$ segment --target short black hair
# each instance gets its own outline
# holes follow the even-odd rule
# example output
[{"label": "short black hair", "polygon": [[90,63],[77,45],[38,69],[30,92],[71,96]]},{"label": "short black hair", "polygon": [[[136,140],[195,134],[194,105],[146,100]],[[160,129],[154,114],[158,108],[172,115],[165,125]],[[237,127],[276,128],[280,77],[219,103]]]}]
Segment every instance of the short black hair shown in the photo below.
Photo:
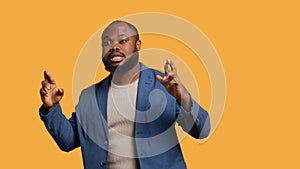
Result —
[{"label": "short black hair", "polygon": [[[128,25],[135,33],[136,35],[135,34],[136,40],[136,41],[141,40],[139,38],[139,34],[137,28],[132,24],[128,22],[121,20],[116,20],[112,22],[104,29],[103,33],[106,32],[107,29],[112,25],[118,23],[124,23]],[[103,39],[103,35],[102,33],[102,37]]]}]

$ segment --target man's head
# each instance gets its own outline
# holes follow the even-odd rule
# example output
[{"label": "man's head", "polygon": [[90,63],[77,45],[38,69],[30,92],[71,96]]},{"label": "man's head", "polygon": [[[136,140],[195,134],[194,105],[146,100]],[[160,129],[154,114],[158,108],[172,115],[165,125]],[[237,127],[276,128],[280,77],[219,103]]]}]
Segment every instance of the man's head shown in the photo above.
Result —
[{"label": "man's head", "polygon": [[111,72],[115,71],[117,67],[125,71],[130,69],[138,63],[138,52],[141,47],[141,42],[139,39],[139,35],[137,30],[135,26],[127,22],[118,20],[111,23],[107,26],[103,32],[101,39],[102,39],[102,59],[105,66],[105,69]]}]

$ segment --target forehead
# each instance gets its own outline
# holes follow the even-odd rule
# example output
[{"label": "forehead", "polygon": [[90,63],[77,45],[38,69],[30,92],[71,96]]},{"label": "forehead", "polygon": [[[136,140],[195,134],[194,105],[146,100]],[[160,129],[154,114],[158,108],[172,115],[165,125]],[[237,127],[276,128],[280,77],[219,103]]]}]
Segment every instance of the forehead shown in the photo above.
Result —
[{"label": "forehead", "polygon": [[135,32],[128,24],[120,22],[121,23],[115,23],[111,25],[108,26],[104,31],[102,35],[102,39],[107,38],[112,38],[122,36],[128,36],[126,37],[135,36],[136,34]]}]

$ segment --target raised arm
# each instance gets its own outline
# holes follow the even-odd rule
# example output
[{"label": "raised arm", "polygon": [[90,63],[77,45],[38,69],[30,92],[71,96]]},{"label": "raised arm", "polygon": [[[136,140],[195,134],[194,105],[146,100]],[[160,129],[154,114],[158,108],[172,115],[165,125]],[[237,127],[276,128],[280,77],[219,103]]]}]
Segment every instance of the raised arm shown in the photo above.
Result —
[{"label": "raised arm", "polygon": [[192,136],[195,138],[204,138],[208,136],[210,131],[210,118],[208,112],[201,107],[197,102],[193,100],[191,96],[182,84],[177,73],[175,66],[171,60],[167,60],[164,67],[165,75],[164,77],[157,75],[156,79],[165,87],[169,94],[176,98],[178,105],[176,109],[178,109],[177,121],[184,131],[188,132]]},{"label": "raised arm", "polygon": [[46,127],[48,131],[56,142],[60,149],[64,151],[70,151],[79,146],[79,139],[77,129],[76,116],[74,112],[69,120],[63,115],[59,102],[62,98],[64,93],[63,89],[57,87],[56,83],[53,76],[47,71],[44,71],[44,79],[42,82],[42,86],[40,90],[40,94],[43,105],[40,107],[39,112],[40,116]]}]

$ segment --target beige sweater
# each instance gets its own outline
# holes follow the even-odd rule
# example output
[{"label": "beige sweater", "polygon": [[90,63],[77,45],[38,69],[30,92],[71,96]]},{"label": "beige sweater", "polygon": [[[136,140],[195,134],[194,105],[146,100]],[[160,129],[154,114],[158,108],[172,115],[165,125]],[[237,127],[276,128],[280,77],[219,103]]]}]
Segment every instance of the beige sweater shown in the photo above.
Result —
[{"label": "beige sweater", "polygon": [[109,138],[108,145],[109,143],[108,164],[108,169],[134,169],[138,168],[138,164],[135,141],[134,138],[134,126],[136,103],[138,80],[133,83],[126,85],[119,86],[111,82],[108,94],[108,107],[107,105],[108,113],[108,122]]}]

